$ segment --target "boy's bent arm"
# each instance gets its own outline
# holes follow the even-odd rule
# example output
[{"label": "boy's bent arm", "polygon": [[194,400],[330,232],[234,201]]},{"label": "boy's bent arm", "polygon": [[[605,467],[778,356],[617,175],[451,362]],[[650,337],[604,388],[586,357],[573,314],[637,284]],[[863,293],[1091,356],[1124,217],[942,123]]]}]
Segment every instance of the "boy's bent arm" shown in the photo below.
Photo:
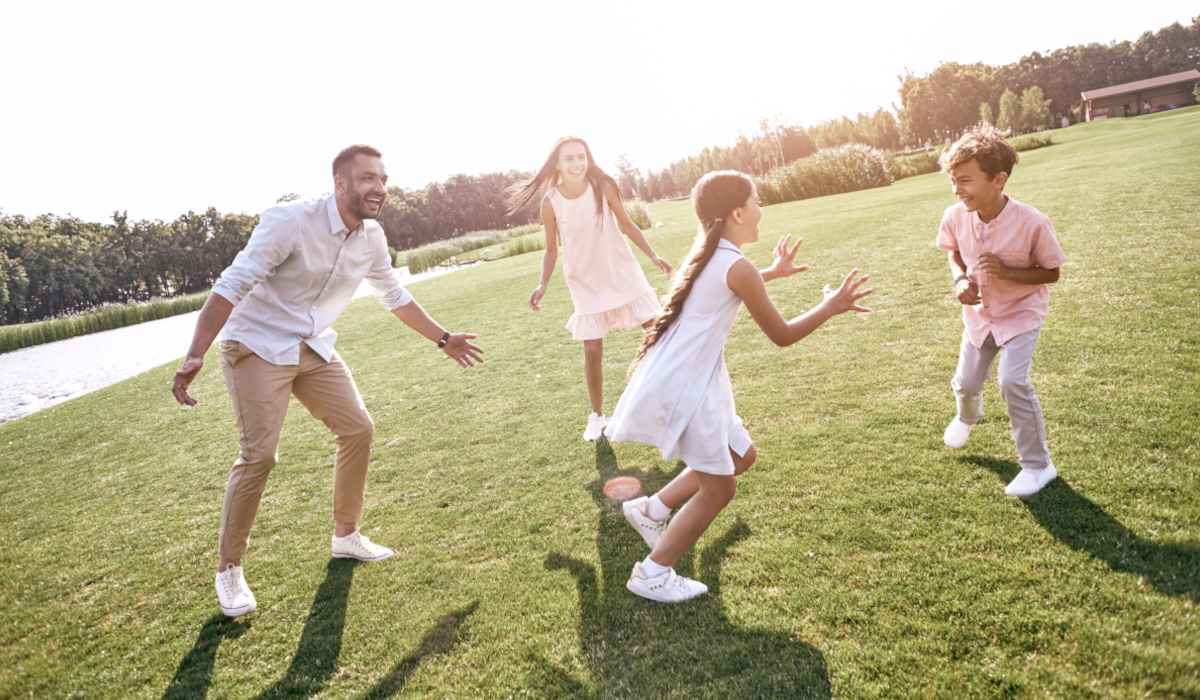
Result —
[{"label": "boy's bent arm", "polygon": [[968,278],[963,276],[967,274],[967,267],[958,250],[948,252],[948,261],[951,274],[956,281],[954,285],[956,297],[962,304],[972,306],[981,303],[981,299],[978,288],[974,282]]},{"label": "boy's bent arm", "polygon": [[985,253],[980,256],[979,269],[1000,279],[1028,285],[1051,284],[1057,282],[1060,276],[1058,268],[1047,269],[1039,267],[1023,268],[1008,267],[997,255],[990,253]]}]

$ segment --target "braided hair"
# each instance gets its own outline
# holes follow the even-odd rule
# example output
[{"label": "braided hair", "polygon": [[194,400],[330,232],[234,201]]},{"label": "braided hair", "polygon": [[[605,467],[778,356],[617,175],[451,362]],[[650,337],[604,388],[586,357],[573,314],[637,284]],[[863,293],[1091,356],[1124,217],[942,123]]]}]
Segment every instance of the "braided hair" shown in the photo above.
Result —
[{"label": "braided hair", "polygon": [[681,265],[681,269],[664,300],[663,308],[654,320],[637,352],[632,366],[636,366],[678,318],[697,279],[714,255],[726,226],[726,220],[734,209],[744,206],[753,192],[753,184],[749,175],[731,170],[708,173],[694,186],[691,196],[700,227],[691,250]]}]

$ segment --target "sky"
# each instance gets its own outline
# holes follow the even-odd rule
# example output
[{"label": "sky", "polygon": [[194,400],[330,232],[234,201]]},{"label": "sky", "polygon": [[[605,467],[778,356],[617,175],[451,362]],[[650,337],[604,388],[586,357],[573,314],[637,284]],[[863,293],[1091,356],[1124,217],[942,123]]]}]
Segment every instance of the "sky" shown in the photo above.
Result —
[{"label": "sky", "polygon": [[351,2],[68,3],[49,1],[2,3],[0,23],[7,30],[0,46],[0,213],[31,216],[49,213],[107,223],[115,210],[137,219],[173,219],[188,211],[259,212],[289,192],[312,197],[332,191],[331,159],[346,145],[365,142],[382,150],[392,184],[413,189],[455,175],[538,168],[560,135],[583,135],[600,165],[609,169],[622,153],[644,172],[755,131],[761,115],[778,115],[800,126],[891,106],[905,70],[924,75],[943,62],[1006,64],[1030,53],[1085,43],[1129,40],[1200,14],[1196,0],[1124,3],[1120,12],[1100,11],[1100,6],[1020,0],[996,3],[906,2],[586,2]]}]

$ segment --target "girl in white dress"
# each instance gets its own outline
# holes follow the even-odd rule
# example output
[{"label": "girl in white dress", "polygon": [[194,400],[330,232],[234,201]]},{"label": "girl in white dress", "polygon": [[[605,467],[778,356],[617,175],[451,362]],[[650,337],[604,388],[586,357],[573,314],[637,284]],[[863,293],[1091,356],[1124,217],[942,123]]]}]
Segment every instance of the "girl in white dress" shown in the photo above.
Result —
[{"label": "girl in white dress", "polygon": [[655,291],[650,287],[626,240],[626,236],[657,266],[669,275],[673,266],[657,256],[643,234],[626,213],[616,182],[594,163],[588,144],[578,137],[561,137],[555,144],[548,159],[534,178],[514,184],[509,202],[510,213],[522,209],[541,198],[541,219],[545,227],[546,244],[540,282],[527,301],[536,312],[556,264],[560,235],[563,245],[564,275],[575,309],[566,326],[574,340],[583,341],[585,376],[592,410],[583,439],[590,441],[598,440],[604,427],[602,362],[603,337],[609,329],[648,325],[661,309]]},{"label": "girl in white dress", "polygon": [[[774,265],[759,271],[739,251],[740,246],[757,241],[762,214],[755,186],[748,176],[734,170],[707,174],[696,185],[691,195],[701,230],[671,289],[666,306],[653,322],[637,355],[637,367],[604,432],[612,440],[645,442],[660,448],[664,459],[682,459],[688,467],[652,498],[641,497],[622,504],[627,519],[652,549],[650,556],[635,565],[626,588],[640,596],[662,602],[679,602],[707,592],[705,584],[676,575],[672,567],[678,558],[691,548],[735,494],[735,478],[755,462],[756,450],[736,411],[723,356],[726,337],[742,302],[765,334],[778,346],[788,346],[803,338],[833,316],[848,311],[869,312],[856,302],[874,290],[857,291],[868,276],[853,281],[858,269],[852,270],[836,291],[825,286],[823,303],[790,321],[785,320],[766,292],[765,282],[809,269],[793,263],[800,241],[789,248],[790,236],[782,237],[774,250]],[[687,504],[667,525],[671,509]]]}]

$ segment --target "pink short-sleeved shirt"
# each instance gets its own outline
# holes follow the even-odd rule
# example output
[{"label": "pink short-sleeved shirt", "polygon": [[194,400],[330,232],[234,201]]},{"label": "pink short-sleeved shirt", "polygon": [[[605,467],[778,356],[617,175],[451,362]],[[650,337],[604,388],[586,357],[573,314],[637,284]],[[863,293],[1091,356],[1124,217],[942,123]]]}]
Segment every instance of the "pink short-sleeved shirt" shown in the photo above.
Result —
[{"label": "pink short-sleeved shirt", "polygon": [[963,305],[963,317],[968,337],[973,345],[981,348],[990,332],[998,346],[1023,333],[1040,328],[1047,314],[1049,294],[1047,284],[1029,285],[999,279],[993,275],[980,272],[977,268],[980,254],[995,253],[1008,267],[1055,269],[1063,265],[1064,257],[1049,219],[1039,211],[1006,196],[1007,204],[998,216],[986,225],[980,220],[977,213],[967,212],[961,202],[946,208],[935,244],[944,251],[958,251],[967,267],[967,273],[980,289],[981,303],[974,306]]}]

